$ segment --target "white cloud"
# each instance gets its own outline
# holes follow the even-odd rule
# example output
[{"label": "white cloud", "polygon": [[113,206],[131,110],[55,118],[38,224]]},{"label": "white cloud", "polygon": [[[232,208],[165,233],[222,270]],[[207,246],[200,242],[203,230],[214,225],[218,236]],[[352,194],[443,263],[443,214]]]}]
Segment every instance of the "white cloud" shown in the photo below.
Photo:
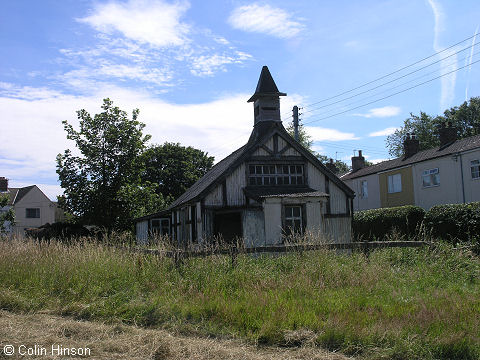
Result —
[{"label": "white cloud", "polygon": [[392,117],[397,115],[401,112],[401,108],[400,107],[392,106],[384,106],[386,107],[376,108],[370,109],[367,113],[363,114],[354,114],[352,115],[368,118],[377,118]]},{"label": "white cloud", "polygon": [[245,60],[253,58],[251,55],[241,52],[237,51],[234,56],[221,55],[217,54],[206,56],[201,56],[194,58],[192,64],[191,73],[196,76],[209,76],[214,75],[214,73],[220,70],[222,71],[226,71],[225,65],[235,63],[241,63]]},{"label": "white cloud", "polygon": [[125,3],[114,2],[104,3],[98,3],[94,8],[92,14],[86,17],[77,20],[86,23],[99,31],[107,34],[111,34],[115,31],[122,33],[125,37],[139,42],[161,47],[182,45],[189,41],[187,36],[190,28],[186,23],[181,22],[181,18],[189,7],[188,2],[182,2],[168,3],[162,0],[130,0]]},{"label": "white cloud", "polygon": [[368,161],[374,164],[375,164],[389,160],[391,159],[382,158],[378,158],[376,159],[368,159]]},{"label": "white cloud", "polygon": [[335,129],[326,128],[310,126],[305,126],[306,132],[311,136],[313,141],[333,141],[354,140],[359,139],[352,133],[347,133],[339,131]]},{"label": "white cloud", "polygon": [[[457,60],[458,56],[454,53],[459,50],[455,48],[452,48],[439,55],[444,58],[448,57],[449,58],[441,61],[441,70],[440,74],[444,75],[441,79],[441,90],[440,109],[442,112],[449,107],[454,99],[454,92],[456,81],[456,72],[452,72],[457,69]],[[434,18],[434,38],[433,47],[436,52],[440,52],[446,49],[439,44],[440,35],[445,29],[445,13],[441,5],[436,0],[427,0],[433,12]],[[445,75],[451,71],[451,74]],[[452,58],[454,61],[450,62]]]},{"label": "white cloud", "polygon": [[390,127],[385,129],[370,133],[368,136],[371,137],[387,136],[392,134],[397,130],[400,128],[396,127]]},{"label": "white cloud", "polygon": [[281,38],[290,38],[296,36],[303,30],[304,26],[299,22],[291,20],[291,15],[283,9],[277,8],[267,5],[252,4],[235,8],[229,17],[228,22],[233,28],[250,32],[264,33],[273,36]]}]

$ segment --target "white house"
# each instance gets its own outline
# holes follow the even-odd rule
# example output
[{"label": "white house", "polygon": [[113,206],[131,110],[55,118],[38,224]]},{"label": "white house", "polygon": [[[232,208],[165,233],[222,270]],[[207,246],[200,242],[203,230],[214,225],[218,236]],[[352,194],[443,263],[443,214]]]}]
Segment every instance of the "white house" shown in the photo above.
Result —
[{"label": "white house", "polygon": [[254,95],[247,101],[253,103],[254,117],[253,130],[247,143],[219,162],[190,188],[170,205],[168,210],[137,219],[136,224],[137,239],[144,242],[152,231],[162,234],[168,233],[179,245],[204,241],[218,234],[228,241],[237,237],[244,239],[246,247],[281,244],[285,236],[291,232],[302,233],[306,231],[317,234],[329,241],[348,242],[351,238],[352,203],[354,192],[314,156],[287,133],[280,119],[280,96],[287,95],[279,91],[268,69],[264,65]]},{"label": "white house", "polygon": [[26,228],[32,228],[39,227],[47,223],[53,223],[59,219],[61,211],[57,206],[57,204],[51,201],[35,184],[27,187],[15,188],[8,187],[8,180],[4,177],[0,177],[0,194],[7,194],[9,198],[9,202],[7,206],[1,209],[5,211],[13,207],[15,214],[15,225],[10,229],[14,234],[23,235]]},{"label": "white house", "polygon": [[364,165],[364,159],[360,151],[359,156],[352,158],[352,171],[341,177],[357,194],[354,200],[354,210],[363,210],[375,208],[408,205],[418,205],[427,210],[434,205],[480,201],[480,134],[456,141],[456,129],[449,124],[439,129],[440,147],[419,151],[419,142],[414,135],[408,135],[404,142],[404,150],[405,156],[366,167]]}]

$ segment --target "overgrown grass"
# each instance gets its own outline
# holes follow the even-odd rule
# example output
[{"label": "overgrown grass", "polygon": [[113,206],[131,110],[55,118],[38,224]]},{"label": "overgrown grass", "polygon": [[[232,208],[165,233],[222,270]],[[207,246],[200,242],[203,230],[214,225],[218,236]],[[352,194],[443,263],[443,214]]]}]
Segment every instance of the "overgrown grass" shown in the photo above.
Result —
[{"label": "overgrown grass", "polygon": [[31,312],[46,310],[83,319],[97,319],[164,328],[187,333],[248,338],[253,342],[288,346],[311,342],[323,347],[359,357],[378,359],[474,359],[480,358],[480,260],[468,252],[440,244],[433,248],[411,249],[388,249],[371,252],[368,257],[360,253],[349,255],[326,251],[287,254],[282,256],[239,256],[234,267],[229,257],[215,256],[186,260],[177,267],[171,259],[130,253],[111,247],[87,243],[68,246],[53,242],[49,245],[39,245],[32,242],[0,241],[0,308],[16,312]]}]

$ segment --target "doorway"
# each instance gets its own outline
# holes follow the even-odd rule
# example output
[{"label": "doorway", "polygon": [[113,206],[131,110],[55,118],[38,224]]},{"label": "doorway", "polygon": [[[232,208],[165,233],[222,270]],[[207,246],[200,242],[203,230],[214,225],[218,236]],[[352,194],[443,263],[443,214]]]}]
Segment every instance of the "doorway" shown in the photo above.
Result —
[{"label": "doorway", "polygon": [[241,212],[229,212],[227,213],[216,213],[214,217],[214,235],[221,237],[228,243],[233,243],[236,237],[240,238],[243,236],[242,229],[242,223]]}]

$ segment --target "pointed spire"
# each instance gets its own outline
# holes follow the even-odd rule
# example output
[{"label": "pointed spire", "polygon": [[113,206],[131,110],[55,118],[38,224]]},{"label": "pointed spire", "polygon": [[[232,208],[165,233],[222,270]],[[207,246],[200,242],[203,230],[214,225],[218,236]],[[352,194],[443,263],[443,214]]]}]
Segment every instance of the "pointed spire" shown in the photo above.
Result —
[{"label": "pointed spire", "polygon": [[263,66],[255,92],[252,96],[247,102],[252,102],[260,97],[265,96],[286,96],[286,93],[279,92],[279,91],[267,66]]}]

